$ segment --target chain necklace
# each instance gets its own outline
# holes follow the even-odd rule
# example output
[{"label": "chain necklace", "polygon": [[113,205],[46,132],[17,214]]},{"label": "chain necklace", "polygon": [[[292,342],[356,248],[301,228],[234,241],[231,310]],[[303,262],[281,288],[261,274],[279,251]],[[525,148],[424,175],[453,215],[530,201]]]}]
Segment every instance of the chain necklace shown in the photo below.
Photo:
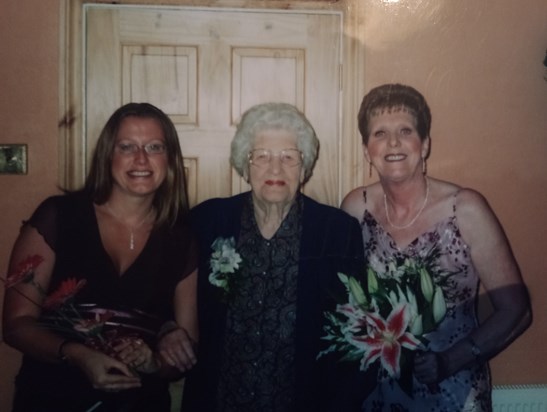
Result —
[{"label": "chain necklace", "polygon": [[389,216],[388,210],[387,199],[385,192],[384,193],[384,204],[386,217],[389,224],[392,227],[399,230],[408,228],[408,227],[412,226],[419,217],[423,211],[428,201],[429,193],[429,180],[425,177],[426,185],[426,193],[424,201],[421,207],[415,217],[407,224],[400,226],[394,224],[391,220]]},{"label": "chain necklace", "polygon": [[112,216],[120,223],[128,228],[130,233],[129,246],[130,251],[135,249],[135,236],[134,231],[140,228],[146,221],[149,217],[152,211],[152,207],[140,222],[135,225],[131,226],[125,223],[113,210],[106,202],[104,205],[109,212],[111,216]]}]

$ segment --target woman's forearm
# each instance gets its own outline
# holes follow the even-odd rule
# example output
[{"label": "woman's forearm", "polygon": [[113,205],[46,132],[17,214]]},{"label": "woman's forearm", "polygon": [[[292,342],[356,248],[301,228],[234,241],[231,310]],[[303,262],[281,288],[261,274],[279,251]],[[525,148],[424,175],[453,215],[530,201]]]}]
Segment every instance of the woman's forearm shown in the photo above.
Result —
[{"label": "woman's forearm", "polygon": [[532,315],[528,296],[525,285],[519,285],[509,286],[497,291],[490,291],[489,295],[494,305],[494,311],[481,325],[464,338],[443,353],[448,374],[451,375],[477,362],[485,362],[494,357],[502,351],[527,329],[531,325]]}]

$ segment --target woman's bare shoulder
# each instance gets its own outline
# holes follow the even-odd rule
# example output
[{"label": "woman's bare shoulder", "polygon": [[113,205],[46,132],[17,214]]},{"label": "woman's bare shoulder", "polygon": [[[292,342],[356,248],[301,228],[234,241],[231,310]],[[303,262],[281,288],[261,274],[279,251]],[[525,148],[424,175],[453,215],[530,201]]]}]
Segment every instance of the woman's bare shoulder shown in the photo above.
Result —
[{"label": "woman's bare shoulder", "polygon": [[347,194],[344,198],[341,205],[342,210],[359,219],[361,219],[368,204],[370,207],[370,196],[377,192],[380,185],[379,183],[374,183],[367,186],[361,186],[354,189]]},{"label": "woman's bare shoulder", "polygon": [[428,176],[428,179],[431,191],[437,193],[441,197],[450,197],[456,195],[462,188],[462,187],[452,182],[447,181],[434,178]]},{"label": "woman's bare shoulder", "polygon": [[460,231],[464,239],[468,244],[472,245],[480,239],[484,238],[486,234],[490,237],[501,235],[503,230],[494,212],[485,196],[478,191],[472,188],[460,188],[457,192],[454,203],[454,209]]},{"label": "woman's bare shoulder", "polygon": [[478,191],[472,188],[460,188],[457,193],[455,205],[456,205],[456,210],[460,212],[460,215],[472,213],[473,214],[491,213],[491,210],[487,200],[484,195]]},{"label": "woman's bare shoulder", "polygon": [[365,188],[363,185],[350,191],[343,199],[340,208],[355,218],[360,219],[362,215],[362,211],[364,210],[364,204],[363,195]]},{"label": "woman's bare shoulder", "polygon": [[461,215],[465,213],[469,213],[474,211],[480,213],[481,209],[488,208],[488,204],[485,197],[481,193],[474,189],[460,186],[460,185],[450,182],[433,178],[429,178],[431,192],[439,203],[448,204],[455,206],[455,210]]}]

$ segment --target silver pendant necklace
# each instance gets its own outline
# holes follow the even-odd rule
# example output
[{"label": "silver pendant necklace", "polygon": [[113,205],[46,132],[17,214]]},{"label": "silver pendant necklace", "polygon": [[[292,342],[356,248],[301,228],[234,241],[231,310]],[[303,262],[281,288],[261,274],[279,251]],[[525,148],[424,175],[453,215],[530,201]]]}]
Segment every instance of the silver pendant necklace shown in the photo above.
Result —
[{"label": "silver pendant necklace", "polygon": [[390,226],[396,229],[400,230],[405,229],[413,225],[422,213],[428,201],[429,193],[429,181],[426,176],[425,180],[426,182],[426,192],[423,204],[414,218],[407,224],[400,226],[394,224],[391,220],[389,216],[387,201],[387,197],[384,191],[384,203],[386,218]]},{"label": "silver pendant necklace", "polygon": [[146,221],[149,217],[152,210],[151,208],[144,217],[137,225],[131,226],[125,223],[113,210],[106,202],[105,206],[109,212],[114,218],[128,229],[130,233],[129,244],[129,249],[134,251],[135,247],[135,235],[134,231],[140,228]]}]

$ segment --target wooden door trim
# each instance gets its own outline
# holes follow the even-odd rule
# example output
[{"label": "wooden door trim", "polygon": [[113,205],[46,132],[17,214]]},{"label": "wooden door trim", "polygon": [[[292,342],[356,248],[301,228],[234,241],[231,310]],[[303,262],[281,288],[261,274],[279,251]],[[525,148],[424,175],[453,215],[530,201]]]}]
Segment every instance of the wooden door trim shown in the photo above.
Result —
[{"label": "wooden door trim", "polygon": [[83,184],[85,177],[85,145],[83,139],[83,117],[82,105],[83,99],[82,84],[82,53],[83,49],[82,42],[82,0],[62,0],[60,7],[61,11],[60,44],[60,74],[59,82],[60,86],[59,97],[60,111],[62,115],[59,125],[60,134],[59,139],[59,185],[66,189],[76,189]]},{"label": "wooden door trim", "polygon": [[[60,112],[62,116],[59,122],[59,185],[67,189],[75,189],[81,187],[85,179],[86,171],[86,144],[84,138],[84,105],[83,76],[84,64],[83,59],[85,22],[83,20],[83,8],[86,3],[102,3],[98,1],[75,0],[62,0],[61,4],[59,96]],[[343,42],[340,88],[341,92],[340,135],[340,167],[338,195],[340,201],[346,193],[363,182],[363,163],[360,147],[360,138],[357,128],[356,116],[364,90],[365,79],[364,74],[364,54],[362,16],[364,12],[361,0],[341,0],[335,3],[318,1],[304,2],[289,2],[291,11],[311,11],[315,12],[328,11],[342,12],[343,30],[344,35]],[[263,3],[245,2],[244,8],[259,8],[264,11],[275,9],[277,11],[289,8],[280,2],[273,8],[271,3],[264,9]],[[217,6],[227,6],[221,8],[230,8],[241,6],[231,1],[214,1],[209,6],[199,8],[217,8]],[[177,1],[177,8],[193,6],[192,1]],[[150,6],[166,6],[158,4],[149,1]],[[351,15],[346,10],[353,10]]]}]

